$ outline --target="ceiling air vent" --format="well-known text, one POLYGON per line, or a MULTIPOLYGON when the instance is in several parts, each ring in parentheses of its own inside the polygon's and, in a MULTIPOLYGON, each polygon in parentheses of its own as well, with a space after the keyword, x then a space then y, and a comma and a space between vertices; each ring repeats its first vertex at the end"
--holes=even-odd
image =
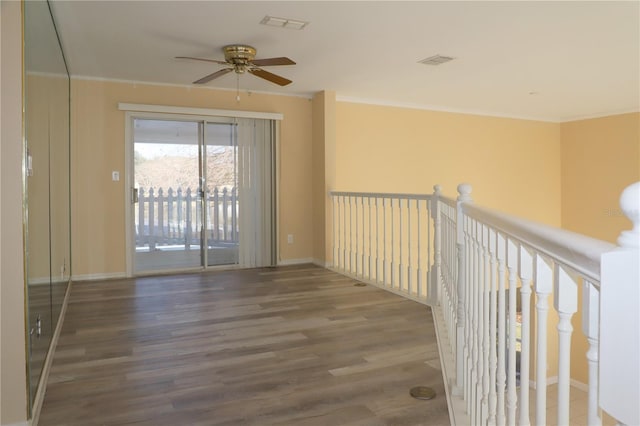
POLYGON ((260 24, 277 27, 289 29, 301 30, 305 28, 310 22, 304 21, 291 19, 287 18, 275 17, 267 15, 260 22, 260 24))
POLYGON ((417 62, 427 65, 431 65, 435 66, 452 60, 456 58, 442 55, 435 55, 419 61, 417 62))

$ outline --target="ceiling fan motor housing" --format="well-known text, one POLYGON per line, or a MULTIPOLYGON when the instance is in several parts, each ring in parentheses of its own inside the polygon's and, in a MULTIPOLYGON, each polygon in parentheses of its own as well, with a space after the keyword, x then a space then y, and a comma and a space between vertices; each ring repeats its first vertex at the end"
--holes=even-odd
POLYGON ((228 63, 232 64, 235 72, 239 74, 244 74, 250 65, 250 61, 254 59, 256 54, 256 50, 254 47, 246 45, 228 45, 223 48, 225 59, 228 63))
POLYGON ((250 46, 246 45, 228 45, 223 48, 226 61, 230 63, 237 64, 246 65, 255 58, 256 53, 256 49, 250 46))

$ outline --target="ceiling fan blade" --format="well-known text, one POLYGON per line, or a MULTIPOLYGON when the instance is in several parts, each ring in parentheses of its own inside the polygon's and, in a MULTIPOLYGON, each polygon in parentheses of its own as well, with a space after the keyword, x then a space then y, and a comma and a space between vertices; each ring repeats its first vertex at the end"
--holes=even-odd
POLYGON ((269 72, 261 69, 249 69, 248 72, 259 77, 279 85, 281 86, 285 86, 293 82, 285 78, 269 72))
POLYGON ((193 84, 203 84, 208 82, 214 79, 233 71, 233 68, 227 68, 215 72, 204 77, 198 80, 193 82, 193 84))
POLYGON ((296 63, 292 60, 286 57, 273 57, 275 58, 255 59, 249 62, 257 66, 265 66, 286 65, 295 65, 296 63))
POLYGON ((227 62, 211 59, 201 58, 193 57, 189 57, 177 56, 179 57, 175 57, 175 59, 185 59, 202 61, 215 63, 224 65, 228 65, 228 63, 227 62))

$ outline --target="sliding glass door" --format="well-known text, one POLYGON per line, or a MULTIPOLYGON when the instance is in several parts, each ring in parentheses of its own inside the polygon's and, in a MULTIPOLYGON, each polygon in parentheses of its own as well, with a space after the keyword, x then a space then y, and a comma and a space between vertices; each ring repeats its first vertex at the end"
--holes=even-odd
POLYGON ((206 224, 205 228, 206 250, 206 265, 211 266, 239 263, 239 237, 240 229, 238 219, 240 208, 238 193, 238 151, 236 125, 232 123, 206 123, 205 130, 205 154, 203 160, 203 165, 205 188, 205 204, 206 224))
POLYGON ((273 162, 274 140, 273 123, 269 120, 241 119, 198 120, 162 119, 134 117, 132 121, 133 145, 133 220, 134 274, 187 269, 224 265, 239 265, 245 267, 273 265, 275 220, 274 207, 273 162))
POLYGON ((136 273, 161 270, 172 270, 192 268, 201 266, 200 233, 202 227, 199 165, 200 161, 200 141, 201 126, 196 122, 165 120, 134 119, 134 163, 135 197, 134 210, 135 250, 134 261, 136 273))

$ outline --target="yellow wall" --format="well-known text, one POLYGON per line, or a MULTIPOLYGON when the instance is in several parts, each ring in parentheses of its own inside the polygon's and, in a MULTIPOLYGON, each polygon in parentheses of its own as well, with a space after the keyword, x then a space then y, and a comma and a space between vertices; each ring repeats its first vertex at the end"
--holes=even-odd
POLYGON ((22 184, 22 74, 21 56, 22 46, 22 24, 21 2, 3 1, 0 4, 0 37, 1 41, 0 56, 1 93, 0 116, 0 165, 0 325, 0 424, 11 424, 25 421, 27 417, 27 406, 25 332, 23 249, 22 184))
MULTIPOLYGON (((562 144, 562 227, 585 235, 615 243, 621 231, 631 228, 631 223, 622 213, 619 206, 619 197, 625 187, 640 180, 640 112, 565 123, 561 124, 562 144)), ((582 318, 580 310, 572 319, 574 330, 572 341, 572 378, 584 383, 588 382, 586 354, 588 343, 582 332, 582 318)), ((582 296, 582 288, 579 292, 580 301, 582 296)))
POLYGON ((27 75, 25 91, 25 115, 27 119, 25 126, 25 137, 28 142, 28 149, 32 157, 33 173, 27 180, 27 197, 29 206, 27 247, 28 251, 28 263, 27 274, 29 281, 39 283, 48 282, 50 274, 50 238, 49 215, 50 189, 50 156, 53 152, 50 148, 50 120, 48 119, 50 111, 49 86, 51 79, 40 75, 27 75))
POLYGON ((125 272, 125 228, 124 181, 111 182, 111 170, 124 171, 125 151, 124 112, 117 109, 119 102, 282 113, 284 117, 280 127, 279 220, 280 260, 308 259, 312 257, 311 146, 311 103, 310 99, 252 93, 241 94, 241 101, 236 103, 236 92, 198 88, 72 79, 72 160, 73 276, 87 276, 121 274, 125 272), (294 244, 286 244, 286 234, 294 234, 294 244))
POLYGON ((560 153, 560 129, 558 124, 532 121, 349 103, 338 101, 336 119, 336 158, 337 190, 352 191, 432 193, 434 184, 443 185, 443 195, 457 197, 456 188, 459 183, 466 182, 473 184, 472 197, 478 204, 555 226, 560 226, 560 178, 561 174, 560 153))
POLYGON ((326 227, 325 208, 326 204, 325 197, 323 193, 325 186, 325 155, 324 151, 325 141, 325 95, 323 91, 314 96, 313 101, 312 130, 312 192, 313 196, 312 203, 313 207, 312 211, 313 217, 313 258, 324 261, 324 257, 326 242, 324 237, 326 227))
POLYGON ((562 226, 567 229, 614 243, 621 231, 630 228, 630 223, 622 213, 619 206, 619 197, 625 187, 640 180, 640 112, 593 119, 563 123, 561 127, 562 141, 562 226))
POLYGON ((313 225, 314 233, 313 240, 314 244, 313 251, 313 257, 315 262, 323 264, 330 258, 331 245, 327 243, 331 241, 333 225, 332 220, 332 206, 328 194, 330 190, 335 189, 335 109, 336 101, 334 91, 324 91, 317 93, 313 100, 313 184, 312 188, 313 196, 313 225))
POLYGON ((325 198, 325 233, 323 237, 325 241, 325 247, 324 260, 326 261, 332 257, 331 251, 333 246, 329 243, 331 241, 333 234, 332 211, 333 207, 330 201, 329 191, 337 189, 336 148, 337 144, 336 123, 336 93, 332 91, 325 91, 324 105, 325 117, 324 123, 325 133, 325 144, 324 148, 325 160, 325 183, 323 195, 325 198))
POLYGON ((66 76, 35 74, 26 75, 25 94, 25 136, 32 159, 33 173, 27 180, 28 220, 28 233, 27 246, 29 254, 27 275, 31 283, 41 284, 49 281, 50 274, 54 281, 62 281, 61 272, 64 268, 66 279, 70 270, 69 247, 69 133, 68 110, 62 106, 68 105, 68 85, 66 76))

